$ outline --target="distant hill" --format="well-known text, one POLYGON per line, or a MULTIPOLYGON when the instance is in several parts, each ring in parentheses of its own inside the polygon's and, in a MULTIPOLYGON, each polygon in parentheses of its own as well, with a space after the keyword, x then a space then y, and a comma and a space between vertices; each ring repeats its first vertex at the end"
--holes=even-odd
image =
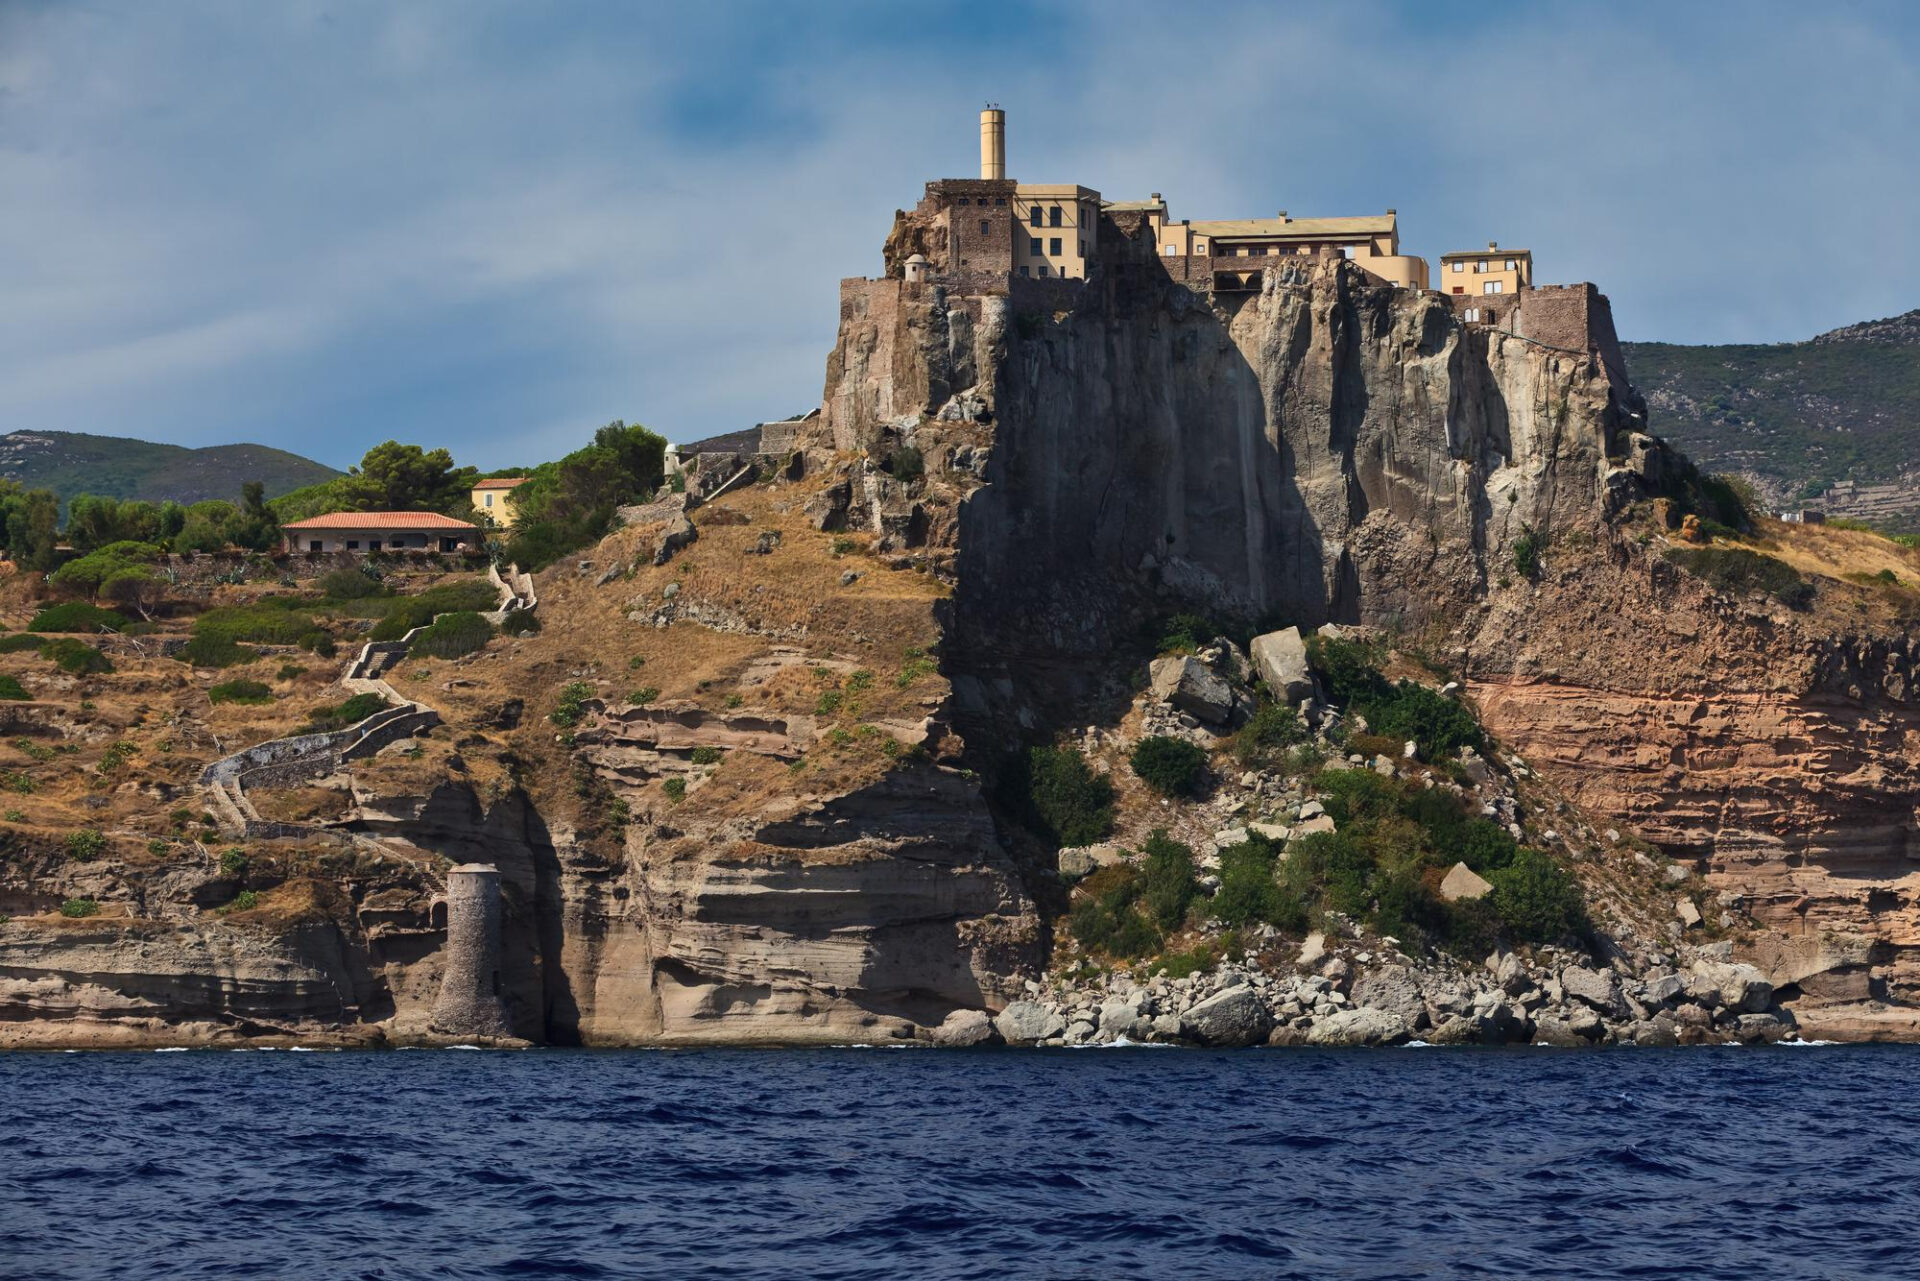
POLYGON ((249 443, 191 448, 132 439, 77 433, 21 430, 0 436, 0 475, 31 487, 53 489, 64 502, 79 492, 118 498, 190 503, 208 499, 238 500, 244 482, 262 480, 268 498, 340 475, 336 469, 285 451, 249 443))
POLYGON ((1920 527, 1920 309, 1901 316, 1850 326, 1796 344, 1693 346, 1653 343, 1623 344, 1631 379, 1648 401, 1652 430, 1677 444, 1706 470, 1749 475, 1776 506, 1806 505, 1912 529, 1920 527))

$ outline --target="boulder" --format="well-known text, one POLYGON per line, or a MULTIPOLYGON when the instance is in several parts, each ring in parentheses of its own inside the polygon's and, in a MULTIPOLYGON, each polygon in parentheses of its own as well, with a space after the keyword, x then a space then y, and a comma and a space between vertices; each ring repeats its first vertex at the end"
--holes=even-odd
POLYGON ((1767 1010, 1772 1000, 1773 986, 1756 967, 1744 964, 1709 962, 1698 962, 1694 966, 1688 982, 1689 993, 1704 1004, 1717 1004, 1734 1013, 1760 1013, 1767 1010))
POLYGON ((1474 1013, 1470 1018, 1478 1040, 1485 1044, 1502 1044, 1528 1041, 1532 1032, 1532 1022, 1523 1008, 1513 1003, 1501 1002, 1474 1013))
POLYGON ((1262 822, 1249 822, 1246 826, 1247 830, 1253 834, 1273 842, 1284 842, 1291 837, 1291 829, 1286 826, 1262 822))
POLYGON ((1570 966, 1561 970, 1559 976, 1561 986, 1567 997, 1582 1001, 1603 1013, 1614 1014, 1624 1013, 1618 977, 1611 971, 1598 971, 1579 966, 1570 966))
POLYGON ((1492 884, 1474 872, 1463 862, 1456 862, 1443 879, 1440 888, 1441 897, 1448 902, 1480 899, 1492 890, 1492 884))
POLYGON ((1297 626, 1261 635, 1251 641, 1250 652, 1253 666, 1274 699, 1295 705, 1314 693, 1314 681, 1308 662, 1306 645, 1297 626))
POLYGON ((1317 1046, 1377 1046, 1397 1044, 1409 1039, 1409 1029, 1399 1016, 1384 1010, 1368 1008, 1359 1008, 1340 1011, 1316 1021, 1307 1036, 1307 1044, 1317 1046))
POLYGON ((1060 1035, 1066 1029, 1066 1020, 1058 1010, 1049 1005, 1033 1001, 1017 1001, 1007 1005, 993 1021, 995 1028, 1005 1041, 1013 1044, 1032 1043, 1060 1035))
POLYGON ((1686 990, 1686 982, 1676 974, 1660 974, 1648 978, 1642 987, 1641 1000, 1648 1005, 1660 1005, 1665 1004, 1681 996, 1686 990))
POLYGON ((1082 847, 1065 847, 1058 852, 1057 869, 1062 876, 1075 879, 1088 875, 1099 868, 1125 860, 1124 852, 1117 846, 1109 844, 1099 844, 1082 847))
POLYGON ((1250 986, 1236 986, 1198 1003, 1186 1011, 1182 1021, 1183 1033, 1207 1045, 1237 1047, 1248 1046, 1264 1042, 1273 1023, 1259 995, 1250 986))
POLYGON ((1795 1031, 1796 1027, 1790 1016, 1778 1016, 1768 1013, 1747 1013, 1737 1016, 1734 1031, 1739 1040, 1747 1044, 1772 1043, 1784 1039, 1795 1031))
POLYGON ((1332 816, 1323 813, 1296 824, 1291 828, 1291 836, 1296 838, 1318 833, 1330 833, 1336 831, 1336 823, 1332 816))
POLYGON ((1326 953, 1326 937, 1322 931, 1313 931, 1303 941, 1297 961, 1301 966, 1311 966, 1320 960, 1326 953))
POLYGON ((1268 1046, 1281 1048, 1298 1046, 1306 1043, 1306 1033, 1300 1028, 1286 1024, 1281 1024, 1274 1027, 1270 1033, 1266 1042, 1268 1046))
POLYGON ((994 1023, 985 1012, 980 1010, 963 1009, 953 1011, 930 1034, 935 1045, 960 1048, 991 1042, 996 1036, 994 1023))
POLYGON ((1196 658, 1185 656, 1171 656, 1154 660, 1150 667, 1151 687, 1155 697, 1205 722, 1221 725, 1230 719, 1235 706, 1234 694, 1229 684, 1196 658))
POLYGON ((1418 1030, 1428 1021, 1425 997, 1417 978, 1410 970, 1401 966, 1384 966, 1362 974, 1352 985, 1350 996, 1356 1006, 1386 1011, 1397 1016, 1409 1030, 1418 1030))
POLYGON ((1690 928, 1701 924, 1702 918, 1701 914, 1697 907, 1690 899, 1683 898, 1676 901, 1675 906, 1675 915, 1684 927, 1690 928))
POLYGON ((1592 1043, 1579 1033, 1565 1020, 1553 1014, 1542 1014, 1537 1018, 1532 1038, 1533 1043, 1564 1048, 1586 1048, 1592 1043))

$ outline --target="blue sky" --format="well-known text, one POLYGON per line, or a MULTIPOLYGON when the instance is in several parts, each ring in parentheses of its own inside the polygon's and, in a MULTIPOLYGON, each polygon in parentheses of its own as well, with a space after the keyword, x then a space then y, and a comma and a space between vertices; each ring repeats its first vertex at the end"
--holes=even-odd
POLYGON ((1595 280, 1611 296, 1623 337, 1687 342, 1787 340, 1920 306, 1920 257, 1911 234, 1920 190, 1920 8, 1896 4, 1233 4, 701 4, 383 3, 226 0, 0 0, 0 429, 85 430, 197 445, 253 439, 344 466, 387 437, 443 446, 486 468, 555 457, 616 416, 686 441, 817 404, 842 275, 877 274, 885 229, 928 179, 976 171, 976 108, 990 98, 1009 109, 1009 170, 1022 181, 1080 181, 1118 199, 1164 192, 1178 217, 1347 215, 1397 208, 1407 251, 1429 256, 1494 240, 1533 249, 1542 281, 1595 280))

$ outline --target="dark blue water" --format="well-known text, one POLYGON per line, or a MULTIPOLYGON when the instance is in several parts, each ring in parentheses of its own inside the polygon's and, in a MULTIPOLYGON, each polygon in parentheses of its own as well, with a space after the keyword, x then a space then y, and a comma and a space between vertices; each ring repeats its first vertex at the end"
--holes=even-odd
POLYGON ((1010 1277, 1908 1277, 1920 1275, 1920 1049, 1838 1047, 1595 1052, 1406 1050, 1346 1053, 1109 1050, 1047 1053, 820 1052, 196 1053, 0 1055, 0 1277, 1010 1277))

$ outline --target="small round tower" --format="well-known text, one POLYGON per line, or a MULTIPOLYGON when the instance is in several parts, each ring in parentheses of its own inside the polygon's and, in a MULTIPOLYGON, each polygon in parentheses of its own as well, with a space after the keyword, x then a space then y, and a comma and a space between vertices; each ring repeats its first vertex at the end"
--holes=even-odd
POLYGON ((930 272, 930 261, 922 254, 916 253, 907 258, 903 266, 904 280, 909 283, 923 283, 928 279, 930 272))
POLYGON ((499 869, 485 864, 467 864, 454 867, 447 873, 446 904, 447 934, 442 988, 432 1011, 432 1025, 437 1031, 451 1035, 499 1037, 512 1035, 501 984, 501 955, 502 913, 499 869))

